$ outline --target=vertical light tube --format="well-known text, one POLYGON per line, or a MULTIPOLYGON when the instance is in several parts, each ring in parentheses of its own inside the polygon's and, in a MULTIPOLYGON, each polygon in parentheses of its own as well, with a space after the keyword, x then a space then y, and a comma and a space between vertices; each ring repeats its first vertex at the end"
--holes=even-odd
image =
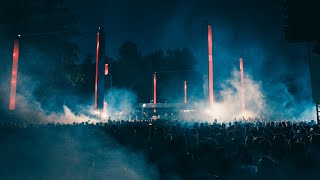
POLYGON ((241 84, 241 101, 242 115, 244 115, 245 111, 245 91, 244 76, 244 69, 243 58, 240 58, 240 68, 241 84))
POLYGON ((99 65, 99 54, 100 38, 100 32, 97 33, 97 38, 96 53, 96 70, 95 85, 95 91, 94 104, 94 108, 97 109, 98 95, 98 73, 99 67, 98 69, 99 65))
POLYGON ((18 39, 14 41, 13 57, 12 72, 11 89, 10 96, 10 100, 9 109, 11 110, 15 110, 16 102, 16 94, 17 78, 18 68, 19 50, 19 41, 18 39))
POLYGON ((105 64, 105 75, 108 75, 108 64, 105 64))
POLYGON ((184 102, 186 105, 187 101, 187 81, 184 81, 184 102))
POLYGON ((212 105, 214 101, 214 97, 213 82, 213 65, 212 48, 212 28, 209 24, 208 27, 208 72, 208 81, 209 101, 209 105, 212 105))
POLYGON ((154 73, 153 84, 154 85, 153 90, 153 101, 156 105, 157 101, 157 93, 156 95, 157 91, 156 93, 157 87, 157 86, 156 82, 157 84, 156 73, 154 73))

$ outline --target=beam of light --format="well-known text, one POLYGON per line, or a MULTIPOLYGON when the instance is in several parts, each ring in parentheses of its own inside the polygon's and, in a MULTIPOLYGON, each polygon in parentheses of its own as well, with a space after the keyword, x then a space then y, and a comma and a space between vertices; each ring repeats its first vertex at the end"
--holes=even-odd
POLYGON ((108 64, 105 64, 105 75, 108 75, 108 64))
POLYGON ((209 101, 209 105, 212 105, 214 101, 214 97, 213 82, 213 65, 212 48, 212 29, 210 25, 208 25, 208 72, 208 81, 209 101))
POLYGON ((243 58, 240 58, 240 68, 241 84, 241 103, 242 113, 244 116, 245 112, 245 91, 244 76, 244 69, 243 58))
POLYGON ((187 81, 184 81, 184 102, 186 105, 187 101, 187 81))
POLYGON ((10 102, 9 109, 11 110, 15 110, 16 100, 16 93, 17 77, 18 67, 19 49, 19 40, 15 40, 14 43, 13 56, 12 73, 11 87, 10 98, 10 102))
POLYGON ((157 85, 156 82, 157 84, 156 80, 157 81, 156 77, 156 73, 154 73, 153 82, 153 103, 155 103, 156 105, 157 101, 157 85))
POLYGON ((94 104, 94 108, 97 109, 98 95, 98 74, 99 58, 99 54, 100 38, 100 32, 97 33, 97 38, 96 53, 96 70, 95 85, 95 91, 94 104))

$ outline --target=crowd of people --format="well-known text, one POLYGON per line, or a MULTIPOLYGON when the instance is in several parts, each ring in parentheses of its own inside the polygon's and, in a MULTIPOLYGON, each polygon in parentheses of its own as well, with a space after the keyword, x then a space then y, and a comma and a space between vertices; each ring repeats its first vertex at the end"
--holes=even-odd
MULTIPOLYGON (((43 136, 55 136, 57 140, 60 133, 71 132, 72 136, 79 136, 79 130, 86 130, 81 132, 81 137, 84 133, 94 139, 99 139, 105 142, 104 136, 130 151, 144 156, 146 163, 157 170, 160 179, 170 179, 174 178, 189 179, 306 179, 319 179, 320 175, 320 126, 313 122, 271 121, 238 121, 227 123, 190 122, 178 120, 163 120, 159 119, 154 121, 110 121, 107 123, 76 123, 67 125, 61 124, 32 125, 24 123, 17 124, 13 123, 4 123, 0 125, 0 132, 3 142, 12 143, 12 138, 9 142, 5 136, 14 135, 27 141, 33 133, 45 132, 49 129, 55 133, 43 136)), ((95 151, 94 148, 89 151, 95 151)), ((44 142, 46 138, 42 138, 44 142)))

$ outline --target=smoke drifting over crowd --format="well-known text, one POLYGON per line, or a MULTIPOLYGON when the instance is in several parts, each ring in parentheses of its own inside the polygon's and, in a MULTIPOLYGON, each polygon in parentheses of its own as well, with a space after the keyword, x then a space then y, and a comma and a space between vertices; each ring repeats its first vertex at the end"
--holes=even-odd
POLYGON ((115 140, 101 132, 100 128, 92 127, 78 126, 76 129, 64 126, 56 127, 53 125, 46 125, 35 126, 25 125, 25 130, 14 133, 8 129, 3 129, 2 133, 6 133, 7 137, 1 142, 0 159, 1 160, 0 167, 1 177, 4 179, 104 179, 108 176, 108 179, 150 179, 157 178, 158 174, 154 167, 146 163, 144 157, 137 153, 131 151, 118 144, 115 140), (22 140, 18 137, 22 135, 26 137, 22 140))
MULTIPOLYGON (((271 87, 263 88, 263 82, 254 80, 253 76, 245 73, 245 98, 246 110, 244 114, 241 111, 241 95, 240 72, 234 68, 229 77, 221 81, 221 77, 217 76, 218 81, 215 92, 216 99, 212 107, 206 107, 204 112, 202 107, 207 103, 207 98, 199 102, 198 107, 199 116, 192 117, 193 120, 205 121, 213 122, 214 118, 220 121, 232 121, 243 117, 247 118, 251 117, 254 118, 261 117, 270 118, 276 120, 310 120, 315 119, 314 109, 311 103, 302 102, 298 105, 294 105, 296 100, 293 95, 288 92, 288 87, 281 83, 276 83, 271 87)), ((53 104, 60 99, 73 99, 70 101, 76 103, 70 109, 66 104, 55 110, 45 108, 50 106, 50 104, 45 107, 35 98, 35 90, 38 84, 30 75, 19 74, 20 89, 17 95, 17 110, 14 114, 18 116, 21 120, 34 123, 45 123, 52 122, 61 123, 86 122, 90 120, 92 122, 99 122, 99 111, 94 110, 92 103, 90 101, 83 104, 76 104, 80 98, 73 94, 69 98, 56 96, 52 97, 48 97, 48 101, 53 104)), ((101 115, 105 122, 108 118, 122 120, 120 119, 129 120, 128 114, 136 111, 138 103, 136 94, 130 90, 114 88, 111 90, 107 91, 106 98, 108 112, 101 115)), ((1 92, 8 92, 9 88, 3 88, 1 92)), ((4 112, 8 111, 4 106, 2 108, 4 112)), ((1 86, 5 87, 3 81, 1 86)), ((250 65, 246 66, 250 69, 250 65)))
POLYGON ((266 103, 263 95, 261 89, 261 84, 254 81, 252 79, 249 75, 245 75, 245 100, 246 108, 245 112, 242 112, 241 105, 241 92, 240 75, 240 71, 234 70, 231 75, 231 78, 221 85, 222 89, 219 93, 221 97, 220 101, 215 102, 213 106, 206 109, 207 113, 211 114, 213 118, 222 121, 232 121, 235 119, 242 119, 243 117, 248 118, 256 118, 262 115, 263 111, 266 107, 266 103))
POLYGON ((137 98, 135 94, 129 90, 123 89, 118 89, 114 88, 106 94, 106 98, 108 101, 108 107, 107 109, 108 113, 106 113, 112 117, 116 118, 116 117, 120 119, 125 117, 127 118, 124 114, 121 118, 121 114, 118 114, 122 112, 126 114, 132 112, 134 112, 136 107, 138 103, 137 98))

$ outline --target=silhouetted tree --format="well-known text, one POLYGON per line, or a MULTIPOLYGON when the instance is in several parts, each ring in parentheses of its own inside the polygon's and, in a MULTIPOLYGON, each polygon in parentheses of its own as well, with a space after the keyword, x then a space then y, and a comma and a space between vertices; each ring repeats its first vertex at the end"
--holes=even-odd
POLYGON ((175 71, 182 70, 194 70, 197 63, 195 58, 191 51, 187 48, 180 49, 176 48, 178 49, 168 49, 167 52, 166 60, 168 69, 177 70, 175 71))
POLYGON ((93 93, 94 89, 95 73, 95 67, 94 56, 87 54, 82 64, 78 65, 81 66, 81 71, 84 75, 84 82, 81 88, 80 88, 82 92, 87 93, 93 93))

